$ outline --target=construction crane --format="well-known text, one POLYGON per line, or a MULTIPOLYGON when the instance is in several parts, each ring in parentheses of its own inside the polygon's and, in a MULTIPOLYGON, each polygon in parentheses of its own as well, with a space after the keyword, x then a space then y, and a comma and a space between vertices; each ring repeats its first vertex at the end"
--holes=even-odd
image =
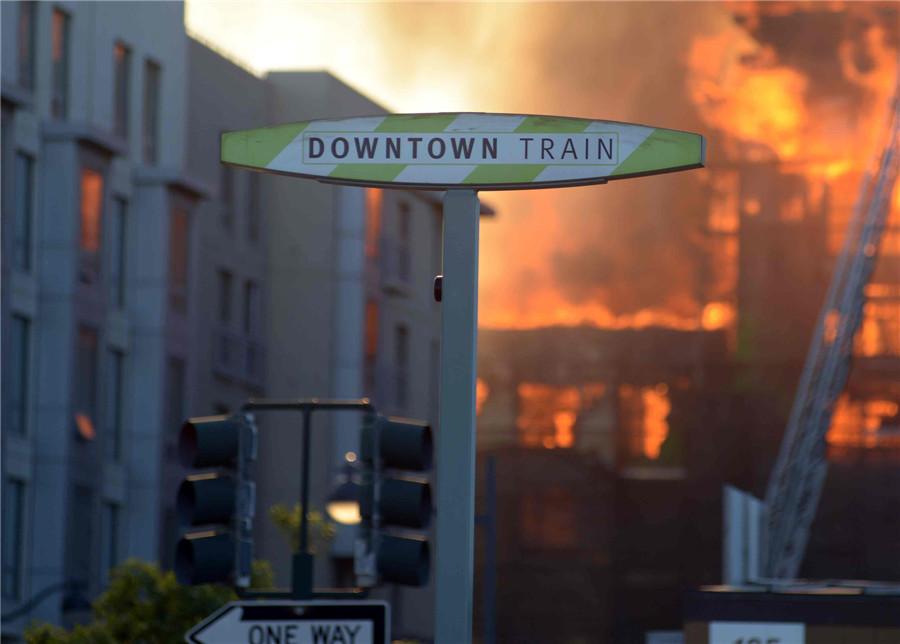
POLYGON ((873 168, 864 175, 806 360, 778 457, 768 484, 763 515, 761 558, 762 578, 775 579, 796 579, 805 550, 811 526, 822 491, 827 467, 825 441, 835 404, 847 382, 854 346, 854 336, 863 318, 864 288, 870 277, 877 259, 879 244, 887 219, 900 165, 900 78, 890 105, 886 135, 873 168))

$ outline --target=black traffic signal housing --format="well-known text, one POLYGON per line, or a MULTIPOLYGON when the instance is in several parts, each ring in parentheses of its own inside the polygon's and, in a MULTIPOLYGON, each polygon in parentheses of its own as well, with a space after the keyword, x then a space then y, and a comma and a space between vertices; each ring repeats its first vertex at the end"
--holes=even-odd
POLYGON ((252 522, 255 512, 255 488, 250 469, 257 453, 257 430, 251 414, 229 416, 215 416, 189 419, 180 429, 178 449, 181 464, 193 469, 214 470, 189 476, 181 484, 177 493, 176 512, 179 524, 188 529, 201 528, 200 532, 188 532, 178 542, 175 555, 175 573, 180 584, 187 585, 219 583, 241 587, 249 587, 252 562, 252 522))
POLYGON ((430 484, 423 476, 432 467, 433 443, 430 426, 422 421, 379 416, 371 416, 363 431, 360 459, 363 465, 360 501, 361 526, 355 554, 355 570, 360 586, 371 586, 381 581, 417 586, 426 585, 430 572, 430 549, 427 539, 420 531, 427 530, 432 514, 432 497, 430 484))

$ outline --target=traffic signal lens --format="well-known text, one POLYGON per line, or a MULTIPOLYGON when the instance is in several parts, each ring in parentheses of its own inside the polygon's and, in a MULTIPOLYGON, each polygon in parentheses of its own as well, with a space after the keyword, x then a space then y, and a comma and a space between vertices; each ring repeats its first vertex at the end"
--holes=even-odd
POLYGON ((423 529, 427 527, 430 521, 432 512, 432 499, 430 486, 427 482, 404 478, 389 478, 384 481, 381 487, 381 494, 379 504, 379 508, 383 521, 388 524, 418 529, 423 529))
POLYGON ((381 427, 379 432, 380 454, 384 466, 393 468, 417 471, 426 471, 432 467, 433 443, 430 427, 427 423, 405 419, 389 418, 380 418, 381 427))
POLYGON ((216 523, 227 523, 236 510, 237 497, 235 480, 231 477, 214 474, 190 476, 182 482, 179 488, 176 504, 178 523, 184 527, 216 523))
POLYGON ((383 580, 396 583, 414 586, 423 586, 428 582, 430 563, 430 550, 427 542, 424 538, 390 535, 383 535, 378 548, 377 563, 378 571, 383 580))
POLYGON ((226 416, 212 416, 214 417, 193 418, 184 423, 179 433, 179 454, 182 464, 189 468, 220 467, 235 460, 238 454, 241 424, 226 416))
POLYGON ((229 534, 212 532, 204 532, 186 535, 178 543, 175 556, 175 573, 178 582, 183 585, 195 585, 222 581, 230 576, 234 567, 235 542, 229 534))

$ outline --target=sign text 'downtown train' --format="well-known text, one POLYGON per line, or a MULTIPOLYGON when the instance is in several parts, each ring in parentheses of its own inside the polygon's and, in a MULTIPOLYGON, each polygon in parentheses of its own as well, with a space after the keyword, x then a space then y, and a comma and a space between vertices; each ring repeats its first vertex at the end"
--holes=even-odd
POLYGON ((550 134, 501 133, 426 133, 406 134, 343 132, 310 132, 303 135, 302 155, 304 164, 374 163, 421 164, 529 164, 538 163, 552 165, 618 165, 618 133, 550 134))

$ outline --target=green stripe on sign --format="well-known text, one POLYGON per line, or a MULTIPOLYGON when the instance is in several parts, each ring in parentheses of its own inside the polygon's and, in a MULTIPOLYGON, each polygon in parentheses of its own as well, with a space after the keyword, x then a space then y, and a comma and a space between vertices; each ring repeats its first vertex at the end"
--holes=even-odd
POLYGON ((515 132, 532 133, 581 133, 593 122, 589 120, 559 117, 529 116, 516 128, 515 132))
POLYGON ((431 114, 389 116, 373 131, 391 133, 435 133, 442 132, 460 115, 454 114, 431 114))
POLYGON ((609 176, 649 172, 662 169, 701 165, 703 161, 702 143, 704 138, 700 135, 663 129, 657 129, 626 158, 609 176))
POLYGON ((343 164, 338 166, 328 175, 332 177, 346 179, 351 179, 375 181, 393 181, 408 164, 343 164))
POLYGON ((221 161, 252 167, 264 168, 275 159, 275 157, 307 127, 308 123, 294 123, 279 126, 233 132, 226 132, 221 135, 221 161))
POLYGON ((498 164, 496 165, 478 165, 462 182, 466 184, 483 184, 522 183, 532 182, 548 166, 532 164, 527 165, 519 164, 498 164))

